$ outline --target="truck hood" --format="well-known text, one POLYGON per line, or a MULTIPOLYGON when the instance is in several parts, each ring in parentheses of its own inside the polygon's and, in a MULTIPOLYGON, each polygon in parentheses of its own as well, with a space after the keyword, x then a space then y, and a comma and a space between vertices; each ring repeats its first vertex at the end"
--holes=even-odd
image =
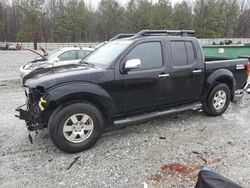
POLYGON ((31 49, 27 48, 25 48, 25 49, 30 51, 40 56, 40 57, 37 58, 33 61, 37 61, 36 60, 38 61, 41 60, 45 61, 43 60, 47 60, 47 58, 43 55, 31 49))
POLYGON ((48 61, 44 61, 41 59, 42 60, 33 61, 28 63, 23 66, 23 69, 33 71, 40 68, 44 68, 51 67, 53 66, 53 62, 48 61))
POLYGON ((57 85, 60 84, 67 82, 84 81, 89 82, 94 80, 97 82, 99 82, 101 75, 101 74, 104 70, 104 69, 96 67, 85 66, 78 64, 70 64, 72 65, 68 65, 57 67, 51 67, 49 68, 36 70, 32 72, 23 78, 22 83, 24 87, 33 88, 35 88, 39 86, 45 88, 43 89, 47 89, 57 85))

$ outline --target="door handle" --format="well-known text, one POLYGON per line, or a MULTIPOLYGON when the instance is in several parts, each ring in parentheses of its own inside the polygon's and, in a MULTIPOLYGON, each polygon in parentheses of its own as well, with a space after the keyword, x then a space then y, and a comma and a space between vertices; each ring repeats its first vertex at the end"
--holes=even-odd
POLYGON ((200 69, 196 70, 191 71, 194 73, 201 73, 203 71, 200 69))
POLYGON ((168 77, 171 75, 169 74, 162 74, 158 75, 159 78, 163 78, 168 77))

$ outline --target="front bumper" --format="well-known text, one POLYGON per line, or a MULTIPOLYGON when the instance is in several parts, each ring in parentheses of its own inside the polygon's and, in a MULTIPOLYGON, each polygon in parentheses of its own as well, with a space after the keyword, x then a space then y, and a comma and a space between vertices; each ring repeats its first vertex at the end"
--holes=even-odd
POLYGON ((16 117, 22 120, 24 120, 30 122, 31 122, 33 118, 32 118, 31 114, 28 110, 24 109, 23 109, 25 105, 27 104, 23 105, 17 108, 16 110, 18 113, 18 115, 15 115, 16 117))
POLYGON ((30 131, 35 131, 44 129, 46 127, 42 120, 42 118, 41 114, 38 114, 31 112, 23 107, 26 105, 23 105, 19 107, 15 110, 18 112, 18 115, 14 115, 18 118, 25 121, 27 128, 30 131))
POLYGON ((44 129, 47 125, 47 119, 46 112, 44 115, 44 112, 39 109, 39 105, 35 105, 35 104, 32 105, 28 103, 17 108, 16 110, 18 114, 16 115, 15 116, 21 120, 24 120, 29 131, 35 131, 44 129))
POLYGON ((30 112, 27 108, 27 104, 25 104, 21 106, 16 109, 16 110, 18 113, 18 115, 14 115, 18 118, 25 121, 27 128, 30 131, 34 131, 42 129, 39 123, 39 118, 40 120, 39 116, 35 116, 34 113, 30 112))

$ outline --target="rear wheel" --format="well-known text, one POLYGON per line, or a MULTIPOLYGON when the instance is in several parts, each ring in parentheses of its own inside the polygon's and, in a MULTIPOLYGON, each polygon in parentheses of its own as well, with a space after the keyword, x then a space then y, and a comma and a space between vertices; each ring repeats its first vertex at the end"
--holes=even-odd
POLYGON ((209 115, 213 116, 217 116, 223 114, 229 106, 231 97, 231 93, 229 88, 226 84, 220 83, 213 88, 210 93, 205 104, 203 104, 203 110, 209 115))
POLYGON ((69 153, 73 153, 82 151, 89 148, 95 144, 102 132, 103 128, 103 119, 101 114, 99 110, 94 106, 89 104, 81 103, 75 103, 64 107, 60 107, 59 106, 60 110, 56 110, 51 116, 48 127, 51 138, 54 144, 61 150, 69 153))

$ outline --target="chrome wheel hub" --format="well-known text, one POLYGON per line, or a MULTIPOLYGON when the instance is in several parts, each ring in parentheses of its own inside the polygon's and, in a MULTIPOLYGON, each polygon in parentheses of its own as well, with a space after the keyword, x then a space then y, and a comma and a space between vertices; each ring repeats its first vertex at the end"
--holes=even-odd
POLYGON ((213 103, 213 105, 216 110, 220 110, 225 106, 227 98, 226 93, 222 90, 218 91, 214 96, 213 103))
POLYGON ((89 138, 92 133, 94 128, 94 124, 92 118, 89 116, 85 114, 74 114, 66 120, 65 124, 64 122, 63 131, 64 137, 69 141, 73 143, 80 143, 84 141, 89 138))

